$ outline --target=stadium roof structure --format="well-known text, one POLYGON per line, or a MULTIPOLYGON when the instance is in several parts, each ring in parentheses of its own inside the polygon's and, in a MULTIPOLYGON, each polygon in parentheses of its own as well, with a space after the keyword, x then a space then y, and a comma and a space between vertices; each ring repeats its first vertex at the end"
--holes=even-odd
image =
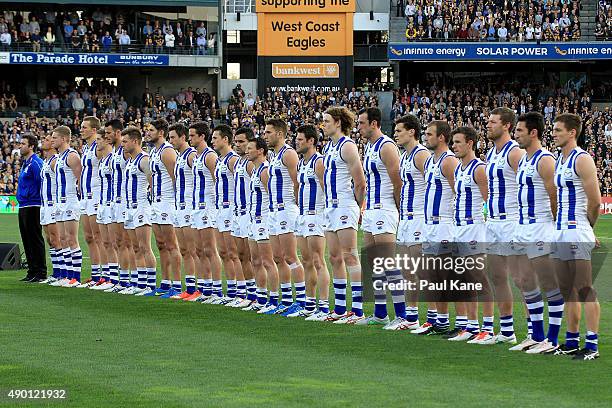
MULTIPOLYGON (((109 5, 124 6, 141 6, 164 7, 181 7, 190 6, 211 7, 215 7, 219 6, 219 0, 105 0, 103 3, 98 5, 101 7, 109 5)), ((3 6, 6 8, 8 4, 22 5, 27 4, 46 4, 81 5, 94 6, 86 0, 56 0, 52 1, 46 0, 11 0, 3 3, 3 6)))

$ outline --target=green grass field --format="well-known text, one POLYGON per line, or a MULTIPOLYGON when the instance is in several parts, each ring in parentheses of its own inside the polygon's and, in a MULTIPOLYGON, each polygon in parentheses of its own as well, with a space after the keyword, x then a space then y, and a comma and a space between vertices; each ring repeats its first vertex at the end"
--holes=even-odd
MULTIPOLYGON (((0 405, 41 406, 51 402, 11 402, 4 395, 10 389, 66 389, 68 397, 57 406, 169 407, 190 406, 199 407, 312 406, 316 407, 447 406, 612 407, 612 394, 609 389, 612 370, 612 347, 610 343, 612 304, 609 297, 602 304, 600 347, 602 358, 593 362, 579 362, 548 356, 532 356, 506 351, 507 346, 484 346, 452 343, 438 338, 418 337, 405 332, 387 332, 371 327, 352 327, 252 314, 219 306, 181 303, 153 298, 132 297, 84 290, 59 288, 18 282, 24 271, 0 271, 0 405)), ((0 214, 0 242, 20 242, 16 216, 0 214)), ((603 243, 612 244, 612 218, 601 219, 597 232, 603 243)), ((520 337, 526 332, 522 308, 516 305, 515 327, 520 337)), ((600 273, 608 275, 612 267, 608 259, 600 273)), ((90 266, 85 258, 84 271, 90 266)))

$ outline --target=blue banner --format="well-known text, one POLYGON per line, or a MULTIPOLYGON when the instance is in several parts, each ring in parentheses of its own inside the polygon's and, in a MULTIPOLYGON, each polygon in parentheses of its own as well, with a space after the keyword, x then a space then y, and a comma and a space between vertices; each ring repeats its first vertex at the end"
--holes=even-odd
POLYGON ((7 61, 6 55, 3 62, 13 64, 35 64, 58 65, 116 65, 139 66, 169 66, 169 55, 125 54, 108 54, 86 53, 45 53, 23 52, 9 52, 7 61))
POLYGON ((574 42, 552 43, 489 43, 483 42, 463 43, 389 43, 388 56, 390 60, 427 61, 517 61, 563 61, 612 59, 612 43, 608 42, 594 43, 580 43, 574 42))

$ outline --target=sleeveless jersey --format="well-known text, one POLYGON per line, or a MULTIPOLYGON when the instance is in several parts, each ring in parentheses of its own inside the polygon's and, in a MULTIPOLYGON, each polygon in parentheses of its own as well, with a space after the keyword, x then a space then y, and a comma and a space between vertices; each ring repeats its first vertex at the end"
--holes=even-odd
POLYGON ((159 148, 155 148, 151 151, 149 164, 151 172, 151 179, 152 181, 151 190, 153 202, 160 202, 164 201, 169 202, 173 202, 175 197, 174 190, 174 185, 165 165, 162 160, 162 154, 165 149, 174 149, 168 142, 164 142, 159 148))
POLYGON ((325 169, 324 178, 325 204, 326 208, 336 208, 347 205, 351 205, 356 202, 353 189, 353 181, 347 164, 341 155, 341 149, 347 143, 354 143, 354 141, 346 136, 342 136, 334 145, 332 141, 328 142, 325 149, 324 166, 325 169))
POLYGON ((233 151, 231 151, 223 157, 218 158, 217 164, 215 170, 215 185, 216 209, 231 208, 234 198, 234 185, 231 172, 229 168, 229 163, 230 159, 238 155, 233 151))
POLYGON ((74 149, 70 148, 58 155, 56 162, 55 172, 56 180, 56 197, 57 203, 65 203, 71 201, 79 202, 77 191, 77 187, 76 178, 72 170, 67 163, 67 156, 72 152, 78 154, 74 149))
POLYGON ((147 176, 141 169, 140 166, 142 159, 147 156, 145 152, 140 152, 135 158, 131 158, 127 161, 125 170, 126 182, 125 198, 128 208, 136 208, 149 200, 147 194, 149 186, 147 176))
POLYGON ((454 213, 455 225, 459 226, 470 225, 476 223, 484 223, 483 207, 484 203, 480 190, 475 180, 474 175, 477 168, 485 163, 478 159, 473 159, 464 169, 461 162, 457 167, 454 173, 455 181, 454 185, 456 194, 455 200, 454 213))
POLYGON ((557 188, 557 194, 558 208, 556 220, 556 230, 575 229, 589 229, 591 228, 587 215, 587 209, 588 201, 584 190, 582 181, 576 172, 576 161, 579 155, 584 154, 589 154, 577 146, 565 159, 561 153, 557 160, 555 170, 555 185, 557 188))
POLYGON ((245 214, 249 209, 250 192, 249 191, 250 177, 247 168, 249 161, 246 156, 239 159, 236 163, 234 171, 234 207, 237 214, 245 214))
POLYGON ((264 185, 261 179, 261 173, 269 167, 267 161, 265 161, 258 167, 253 169, 250 178, 250 215, 253 222, 262 220, 262 216, 268 215, 269 210, 269 197, 264 188, 264 185))
POLYGON ((188 147, 183 153, 178 155, 177 158, 174 170, 175 178, 175 208, 178 210, 182 210, 188 208, 193 209, 193 201, 194 179, 193 169, 189 166, 188 159, 189 155, 195 152, 194 147, 188 147))
POLYGON ((289 174, 288 168, 284 165, 282 161, 284 153, 289 150, 293 150, 291 146, 285 145, 277 153, 273 152, 270 153, 269 166, 268 195, 269 193, 269 207, 270 211, 281 211, 288 205, 294 204, 296 203, 293 183, 289 174))
POLYGON ((98 176, 98 169, 99 161, 96 154, 97 142, 95 141, 90 145, 83 145, 81 160, 82 170, 80 179, 81 197, 83 199, 97 199, 99 195, 100 183, 98 176))
POLYGON ((208 147, 194 159, 193 168, 194 178, 193 203, 193 209, 200 210, 208 208, 214 208, 215 204, 215 185, 212 174, 206 164, 206 159, 207 155, 215 151, 208 147))
POLYGON ((447 151, 442 153, 436 162, 433 154, 424 163, 426 186, 424 208, 426 224, 435 225, 441 222, 451 222, 452 216, 454 195, 447 179, 442 172, 441 165, 447 156, 454 156, 453 152, 447 151))
POLYGON ((383 146, 387 143, 391 143, 395 146, 395 142, 388 137, 384 135, 377 140, 373 144, 368 142, 365 148, 364 161, 363 166, 366 179, 366 209, 396 208, 393 186, 390 179, 388 172, 381 158, 380 153, 383 146))
POLYGON ((124 151, 122 146, 120 146, 113 150, 113 158, 112 162, 113 168, 113 192, 112 192, 115 202, 119 204, 122 203, 122 199, 126 186, 126 180, 125 171, 127 160, 124 155, 124 151))
POLYGON ((324 205, 323 190, 315 170, 317 161, 323 160, 323 156, 316 152, 307 162, 302 158, 299 163, 298 170, 299 191, 298 202, 299 210, 300 215, 315 215, 324 209, 324 205))
POLYGON ((400 176, 402 180, 402 187, 400 201, 400 219, 405 220, 412 220, 416 216, 423 216, 424 212, 424 202, 426 187, 424 175, 415 165, 414 158, 419 152, 428 150, 423 146, 419 144, 410 152, 404 152, 401 157, 400 164, 400 176))
POLYGON ((51 162, 55 159, 57 159, 57 155, 54 155, 44 160, 41 170, 41 195, 43 207, 53 206, 55 202, 56 186, 55 171, 51 166, 51 162))
POLYGON ((508 156, 511 150, 519 146, 515 140, 509 140, 498 153, 494 146, 487 154, 486 159, 486 172, 488 180, 488 201, 487 205, 488 217, 495 220, 516 219, 518 212, 518 206, 517 199, 518 187, 516 181, 516 174, 514 170, 510 165, 508 161, 508 156))
POLYGON ((113 202, 113 165, 112 161, 113 157, 113 153, 111 152, 99 162, 98 171, 98 175, 100 179, 100 189, 99 204, 104 205, 109 204, 113 202))
POLYGON ((545 156, 553 156, 547 151, 541 148, 530 157, 526 154, 521 158, 516 178, 518 184, 519 224, 530 224, 538 222, 545 222, 552 221, 552 217, 550 200, 542 179, 537 169, 538 164, 541 158, 545 156))

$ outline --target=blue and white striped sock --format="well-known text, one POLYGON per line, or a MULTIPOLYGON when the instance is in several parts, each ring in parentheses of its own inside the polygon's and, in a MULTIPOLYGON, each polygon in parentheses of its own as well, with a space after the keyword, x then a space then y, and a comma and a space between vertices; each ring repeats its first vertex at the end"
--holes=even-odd
POLYGON ((279 293, 276 291, 272 292, 269 292, 269 303, 274 306, 278 306, 279 297, 279 293))
POLYGON ((191 294, 195 293, 196 289, 196 277, 193 275, 186 275, 185 278, 186 289, 187 293, 191 294))
POLYGON ((172 289, 176 292, 181 293, 182 291, 182 281, 180 280, 173 280, 172 283, 172 289))
POLYGON ((212 291, 214 295, 218 297, 222 297, 223 296, 222 287, 222 281, 220 280, 216 280, 212 281, 212 291))
POLYGON ((204 292, 204 284, 205 280, 201 278, 197 278, 197 289, 202 295, 204 292))
POLYGON ((306 298, 305 305, 305 310, 309 312, 314 312, 316 308, 316 298, 307 296, 306 298))
POLYGON ((265 305, 267 302, 267 292, 266 288, 262 288, 258 287, 256 289, 257 303, 260 305, 265 305))
POLYGON ((151 290, 155 290, 157 285, 157 273, 155 268, 151 267, 147 267, 146 272, 147 270, 147 287, 151 289, 151 290))
POLYGON ((483 322, 482 331, 486 332, 492 335, 494 334, 494 317, 492 316, 483 316, 483 322))
POLYGON ((513 320, 513 315, 509 315, 505 316, 501 316, 500 319, 500 331, 503 336, 510 337, 515 334, 514 333, 513 320))
POLYGON ((404 290, 401 288, 402 274, 400 270, 393 270, 389 271, 386 271, 387 281, 392 285, 390 290, 396 318, 406 318, 405 295, 404 290))
POLYGON ((318 304, 319 311, 320 311, 324 313, 329 313, 329 300, 327 299, 319 299, 318 304))
POLYGON ((212 296, 213 292, 213 280, 211 279, 205 279, 204 282, 204 289, 203 294, 208 297, 208 296, 212 296))
POLYGON ((257 294, 257 290, 256 283, 255 279, 250 279, 246 281, 247 291, 247 299, 251 301, 255 301, 258 299, 257 294))
POLYGON ((456 316, 455 321, 455 328, 462 330, 465 330, 468 321, 467 316, 463 315, 459 315, 461 316, 456 316))
POLYGON ((120 286, 123 287, 128 287, 130 283, 130 274, 129 270, 121 269, 120 272, 119 276, 120 286))
POLYGON ((533 331, 532 338, 535 341, 540 342, 545 339, 543 320, 543 312, 544 304, 540 290, 539 288, 532 291, 526 292, 523 293, 528 309, 533 331))
POLYGON ((419 317, 418 312, 418 307, 417 307, 410 306, 406 307, 406 320, 409 322, 418 322, 419 317))
POLYGON ((296 301, 302 308, 305 307, 306 301, 306 294, 305 292, 306 290, 304 281, 300 282, 296 282, 295 285, 295 293, 296 301))
POLYGON ((63 249, 64 271, 63 278, 72 279, 73 274, 72 270, 72 266, 71 249, 69 248, 65 248, 63 249))
POLYGON ((427 314, 427 323, 432 324, 430 325, 435 325, 435 324, 437 320, 437 309, 428 309, 427 314))
POLYGON ((61 274, 60 270, 58 257, 57 253, 58 251, 54 248, 50 248, 49 253, 50 251, 50 255, 52 266, 52 277, 58 279, 61 274))
POLYGON ((352 294, 352 312, 357 316, 363 316, 363 289, 362 282, 351 282, 352 294))
POLYGON ((285 306, 290 306, 293 302, 292 290, 291 283, 286 283, 286 282, 280 284, 282 299, 281 297, 282 305, 285 306))
POLYGON ((82 252, 80 248, 75 248, 77 249, 72 249, 71 255, 72 267, 72 271, 73 273, 72 278, 75 279, 80 282, 81 280, 82 257, 82 252))
POLYGON ((138 267, 137 268, 137 287, 140 289, 145 289, 147 286, 147 272, 146 268, 138 267))
POLYGON ((598 351, 598 337, 597 333, 591 331, 587 331, 586 337, 585 340, 585 348, 589 350, 598 351))
POLYGON ((108 264, 109 272, 109 276, 111 283, 115 285, 119 283, 119 265, 116 263, 110 263, 108 264))
POLYGON ((92 264, 91 267, 91 277, 92 281, 97 282, 100 280, 100 265, 96 264, 92 264))
POLYGON ((138 270, 137 269, 130 271, 130 273, 131 278, 130 281, 130 286, 135 287, 139 286, 138 285, 138 270))
POLYGON ((101 267, 101 279, 104 279, 106 283, 107 282, 108 282, 110 278, 109 275, 109 265, 107 264, 103 264, 101 267))
POLYGON ((546 336, 550 343, 554 345, 558 345, 558 339, 561 326, 564 308, 564 301, 559 289, 558 288, 546 293, 548 304, 548 310, 549 324, 547 336, 546 336))
POLYGON ((533 326, 531 320, 528 315, 527 319, 526 317, 527 323, 527 332, 529 337, 532 337, 533 333, 533 326))
POLYGON ((386 287, 387 279, 385 274, 378 274, 374 273, 372 277, 374 292, 374 299, 375 303, 374 308, 374 316, 378 318, 383 319, 388 316, 387 305, 386 291, 386 287))
POLYGON ((565 344, 567 348, 576 349, 574 348, 579 348, 580 337, 579 332, 571 332, 567 331, 566 333, 566 337, 565 344))
POLYGON ((234 280, 227 280, 226 283, 226 289, 227 297, 233 299, 236 297, 236 289, 237 291, 236 285, 236 281, 234 280))
POLYGON ((171 281, 166 279, 162 279, 160 286, 160 289, 164 291, 167 291, 171 289, 171 281))
POLYGON ((344 315, 346 312, 346 293, 347 279, 333 279, 334 293, 335 297, 335 301, 334 312, 339 315, 344 315))
POLYGON ((238 281, 237 282, 237 297, 244 299, 246 298, 246 283, 244 280, 240 280, 238 281))
POLYGON ((449 314, 447 313, 444 314, 438 313, 435 325, 438 329, 443 329, 441 330, 448 329, 449 327, 449 314))
POLYGON ((479 333, 480 329, 478 320, 468 320, 465 331, 466 330, 470 333, 475 335, 479 333))

